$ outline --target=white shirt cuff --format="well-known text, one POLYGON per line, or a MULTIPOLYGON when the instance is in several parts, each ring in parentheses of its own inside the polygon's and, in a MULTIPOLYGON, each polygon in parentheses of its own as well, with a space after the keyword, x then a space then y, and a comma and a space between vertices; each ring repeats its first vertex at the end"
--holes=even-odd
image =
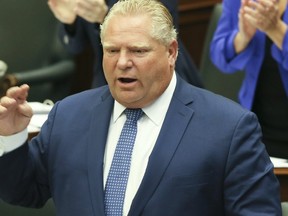
POLYGON ((24 144, 28 138, 28 133, 27 129, 26 129, 22 131, 16 134, 15 134, 8 136, 0 136, 0 157, 6 153, 10 152, 18 148, 24 144))

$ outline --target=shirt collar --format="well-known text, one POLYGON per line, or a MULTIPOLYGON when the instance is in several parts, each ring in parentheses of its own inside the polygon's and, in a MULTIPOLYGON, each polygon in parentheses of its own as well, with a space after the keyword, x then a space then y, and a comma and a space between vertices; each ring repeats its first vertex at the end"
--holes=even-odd
MULTIPOLYGON (((161 124, 161 123, 165 117, 167 111, 171 100, 175 89, 176 87, 176 75, 174 70, 174 72, 171 81, 167 88, 160 97, 153 102, 153 103, 146 107, 142 108, 143 111, 147 117, 157 125, 161 124)), ((122 114, 126 108, 126 107, 120 104, 119 102, 115 101, 114 105, 113 116, 113 122, 116 122, 117 120, 122 114)))

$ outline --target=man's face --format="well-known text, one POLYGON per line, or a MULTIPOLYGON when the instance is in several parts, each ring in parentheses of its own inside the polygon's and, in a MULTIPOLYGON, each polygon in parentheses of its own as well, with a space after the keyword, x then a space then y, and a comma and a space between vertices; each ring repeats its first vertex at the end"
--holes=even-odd
POLYGON ((172 76, 177 55, 178 44, 175 40, 167 47, 157 41, 150 36, 151 24, 151 19, 147 16, 143 15, 131 16, 119 16, 113 17, 107 27, 103 40, 103 51, 104 49, 103 63, 104 73, 114 99, 124 106, 131 108, 141 108, 150 104, 163 93, 169 84, 172 76))

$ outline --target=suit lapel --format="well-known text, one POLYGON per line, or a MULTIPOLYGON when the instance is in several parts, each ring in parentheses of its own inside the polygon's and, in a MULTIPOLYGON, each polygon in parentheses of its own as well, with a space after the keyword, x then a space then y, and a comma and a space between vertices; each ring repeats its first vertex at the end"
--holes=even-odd
POLYGON ((87 158, 88 175, 90 191, 90 195, 95 215, 99 216, 104 215, 104 201, 103 196, 104 192, 103 187, 103 159, 110 120, 111 114, 113 107, 113 100, 109 92, 106 92, 102 98, 102 102, 96 106, 91 115, 90 129, 88 141, 89 142, 87 152, 88 157, 87 158))
POLYGON ((140 215, 145 206, 153 194, 159 184, 166 169, 168 167, 173 155, 177 148, 189 122, 191 119, 194 111, 190 107, 186 106, 192 102, 191 95, 189 96, 185 90, 185 85, 187 88, 187 84, 184 84, 182 80, 178 77, 178 82, 172 99, 161 130, 157 140, 154 148, 150 156, 146 171, 141 184, 131 206, 130 211, 128 215, 131 216, 140 215))

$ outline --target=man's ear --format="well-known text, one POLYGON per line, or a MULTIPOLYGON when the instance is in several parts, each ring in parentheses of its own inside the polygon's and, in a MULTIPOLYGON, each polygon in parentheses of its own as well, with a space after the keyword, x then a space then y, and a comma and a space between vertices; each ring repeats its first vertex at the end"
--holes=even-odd
POLYGON ((173 66, 174 68, 175 64, 176 60, 177 60, 178 52, 178 44, 177 40, 173 40, 170 44, 168 48, 169 56, 169 61, 172 67, 173 66))

